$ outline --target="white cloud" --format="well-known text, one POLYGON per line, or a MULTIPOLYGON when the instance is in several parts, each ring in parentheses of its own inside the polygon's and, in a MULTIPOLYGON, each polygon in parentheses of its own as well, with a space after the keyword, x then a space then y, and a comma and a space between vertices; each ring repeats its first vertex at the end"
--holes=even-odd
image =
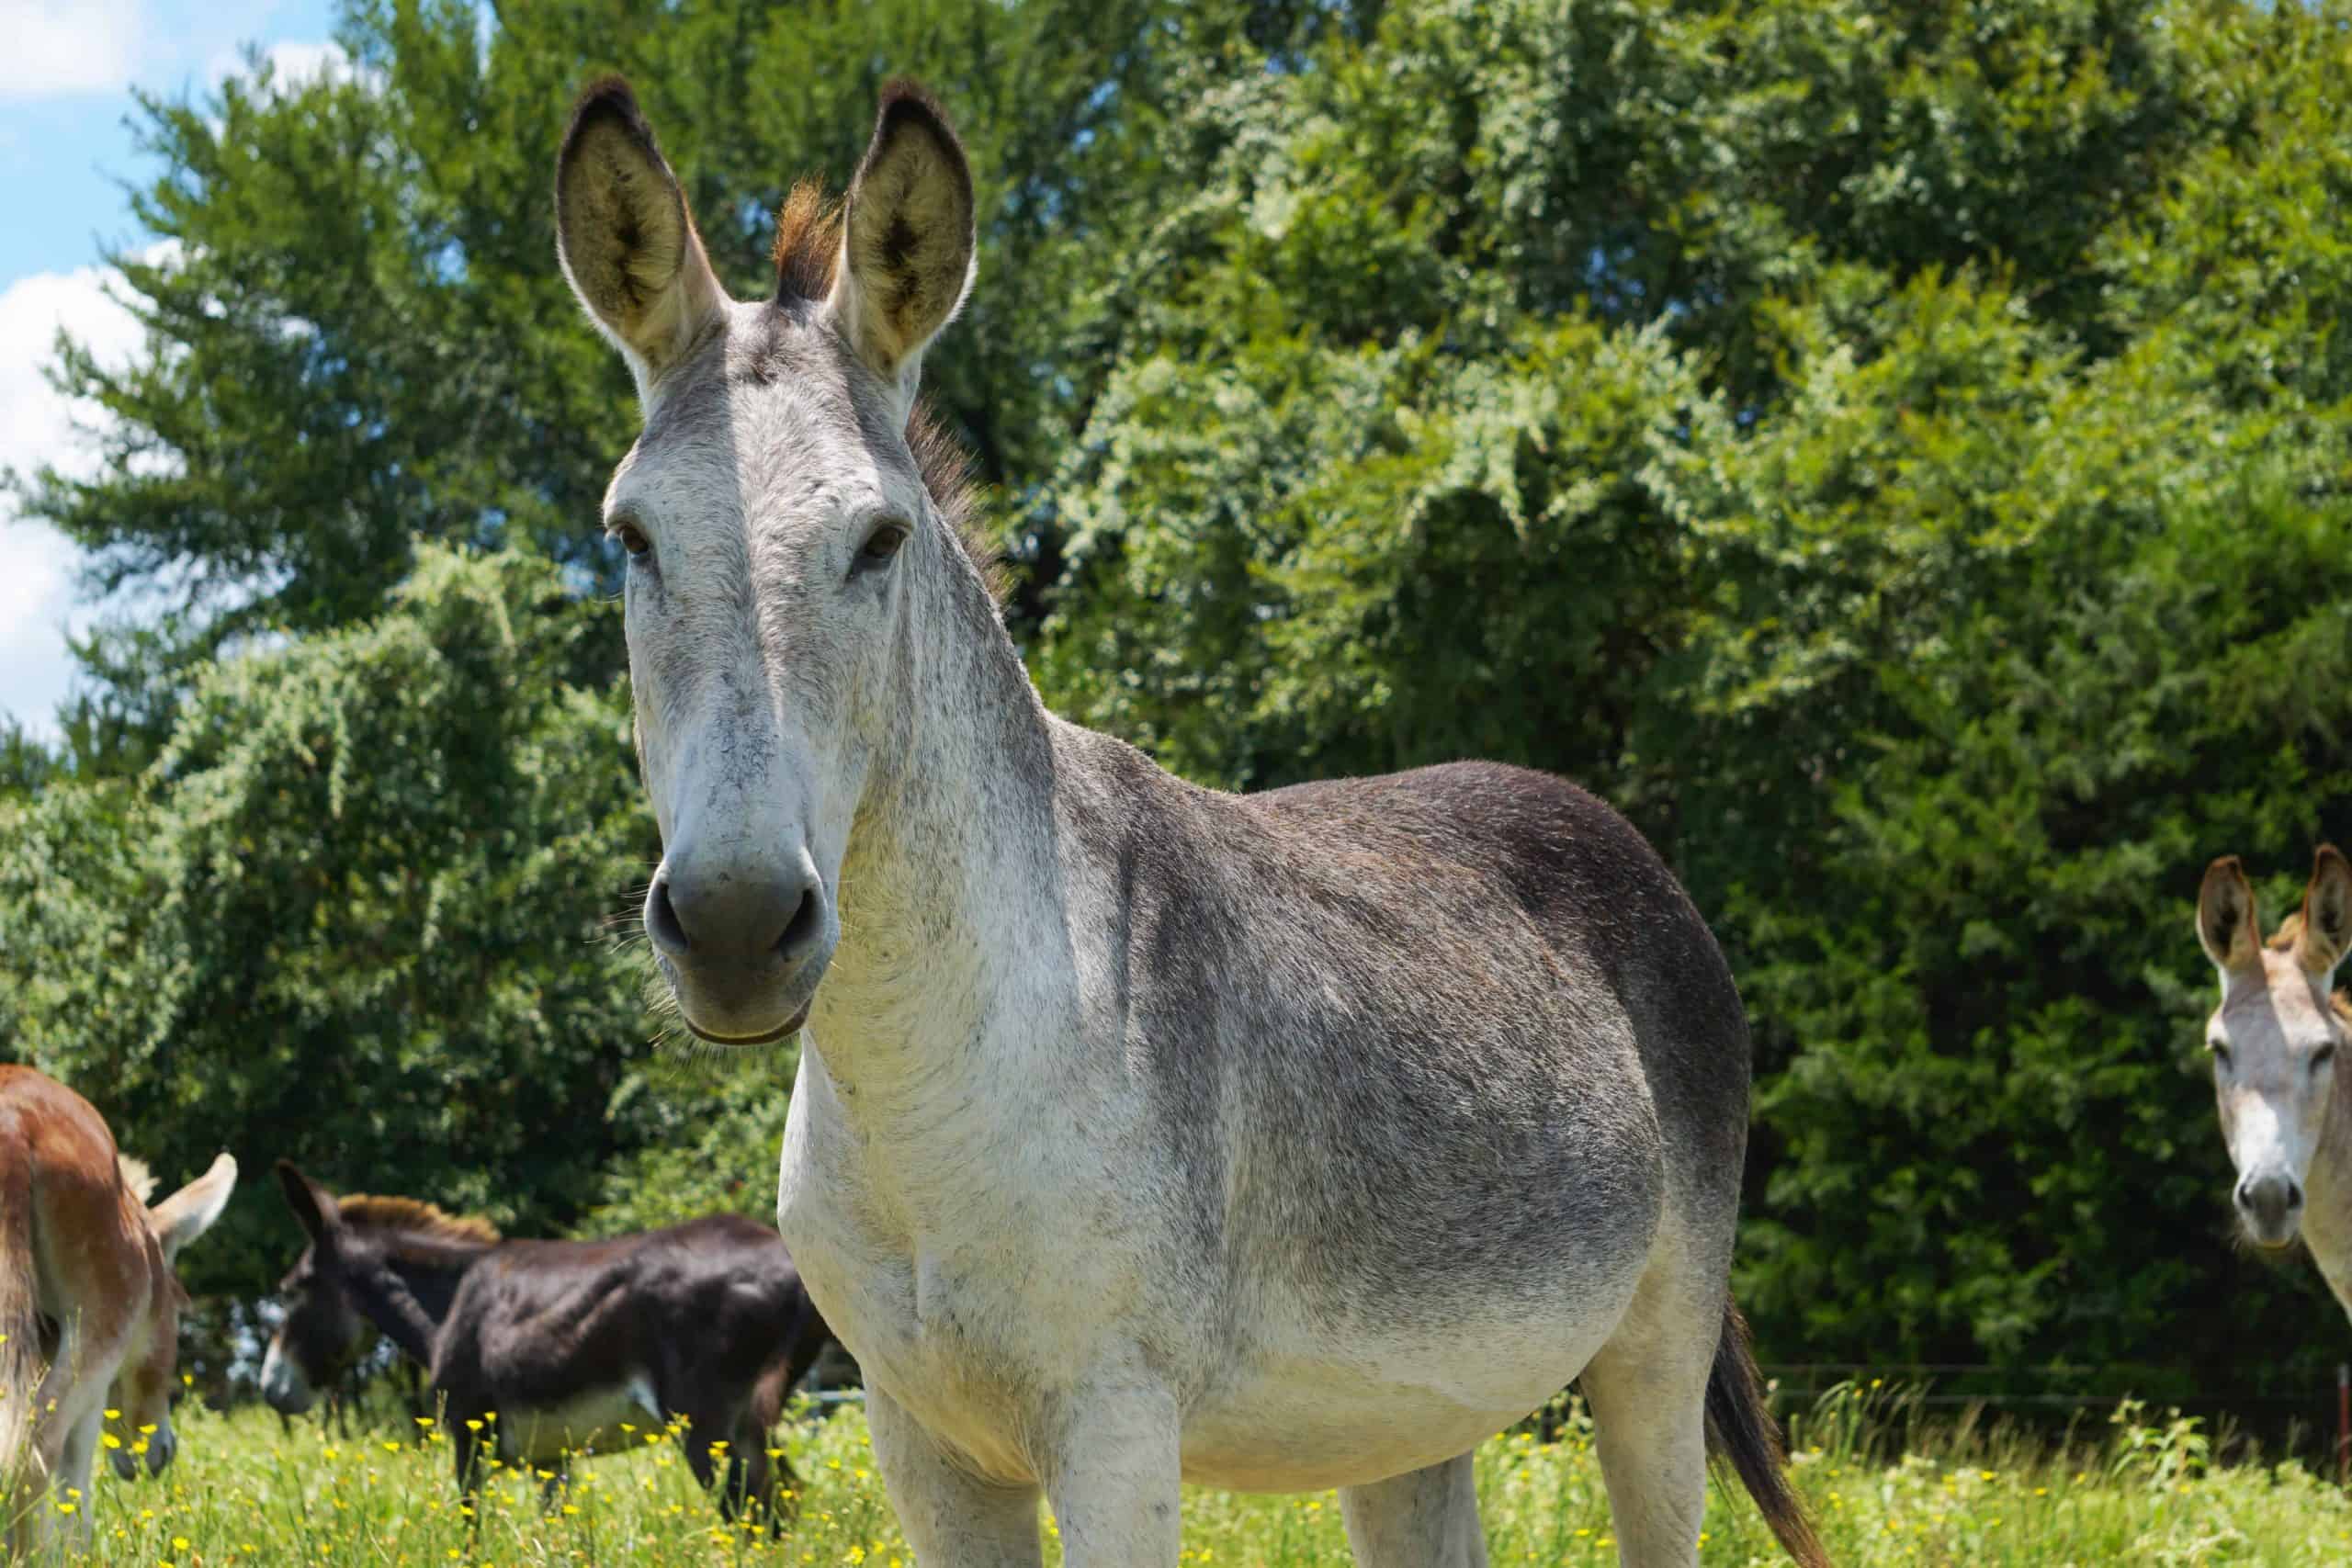
POLYGON ((141 40, 147 36, 141 0, 77 0, 69 6, 53 0, 0 0, 0 38, 7 40, 0 54, 0 101, 32 99, 79 93, 120 90, 128 85, 141 62, 141 40))
MULTIPOLYGON (((319 81, 340 85, 354 79, 356 73, 352 60, 340 45, 331 40, 282 40, 263 51, 260 57, 272 70, 274 85, 280 91, 289 91, 319 81)), ((234 49, 218 52, 209 62, 209 74, 216 84, 232 75, 254 74, 243 50, 234 49)))
POLYGON ((304 82, 322 78, 335 83, 350 79, 353 64, 342 46, 331 40, 312 41, 288 41, 273 44, 264 57, 270 62, 278 80, 304 82))
MULTIPOLYGON (((0 467, 28 473, 47 464, 69 474, 90 474, 98 458, 89 428, 103 423, 103 410, 60 395, 42 377, 61 328, 107 362, 128 359, 142 340, 139 323, 110 292, 119 288, 120 275, 111 267, 85 267, 64 273, 40 273, 19 278, 0 294, 0 467)), ((66 632, 86 630, 96 607, 75 601, 74 577, 80 558, 74 547, 44 523, 16 517, 9 501, 0 502, 0 707, 41 734, 51 731, 53 710, 69 685, 74 669, 65 645, 66 632)))

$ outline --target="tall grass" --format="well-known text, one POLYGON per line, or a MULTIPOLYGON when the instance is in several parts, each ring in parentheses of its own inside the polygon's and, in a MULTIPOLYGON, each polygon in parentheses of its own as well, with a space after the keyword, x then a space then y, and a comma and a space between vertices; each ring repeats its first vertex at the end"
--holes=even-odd
MULTIPOLYGON (((179 1417, 181 1459, 162 1482, 96 1481, 92 1497, 66 1500, 91 1517, 96 1561, 181 1568, 236 1563, 699 1564, 733 1562, 911 1568, 854 1409, 781 1428, 778 1441, 800 1473, 796 1518, 779 1538, 725 1525, 688 1474, 673 1432, 642 1431, 638 1452, 580 1462, 550 1486, 547 1472, 499 1471, 466 1517, 454 1491, 445 1435, 428 1425, 339 1438, 309 1425, 288 1432, 265 1410, 215 1416, 189 1404, 179 1417)), ((2258 1563, 2269 1568, 2352 1562, 2352 1501, 2297 1463, 2219 1465, 2198 1422, 2127 1404, 2060 1443, 1969 1419, 1931 1421, 1904 1392, 1867 1383, 1835 1389, 1795 1423, 1794 1476, 1839 1564, 2058 1565, 2258 1563)), ((1481 1450, 1477 1474, 1494 1563, 1613 1563, 1616 1554, 1589 1418, 1571 1403, 1546 1427, 1502 1436, 1481 1450)), ((1247 1568, 1340 1568, 1349 1562, 1335 1494, 1258 1496, 1187 1493, 1184 1562, 1247 1568)), ((1715 1485, 1700 1556, 1709 1568, 1784 1562, 1736 1483, 1715 1485)), ((1049 1518, 1046 1560, 1061 1560, 1049 1518)))

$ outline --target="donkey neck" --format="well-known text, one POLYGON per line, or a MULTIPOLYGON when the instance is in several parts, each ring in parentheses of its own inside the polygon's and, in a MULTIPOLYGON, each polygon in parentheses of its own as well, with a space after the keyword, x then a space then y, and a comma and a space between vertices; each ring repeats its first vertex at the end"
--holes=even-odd
POLYGON ((2306 1208, 2301 1229, 2305 1246, 2340 1303, 2352 1314, 2352 1072, 2338 1070, 2335 1075, 2326 1119, 2306 1175, 2306 1208))
POLYGON ((924 635, 903 650, 899 719, 876 758, 849 836, 837 886, 842 934, 812 1014, 811 1045, 831 1079, 854 1094, 870 1089, 888 1102, 913 1080, 935 1080, 942 1067, 962 1059, 1020 984, 1020 947, 1058 907, 1051 828, 1055 751, 1052 724, 977 573, 961 558, 948 562, 910 619, 924 635))
POLYGON ((401 1237, 390 1242, 374 1267, 353 1281, 353 1297, 365 1314, 408 1356, 429 1370, 433 1361, 433 1342, 448 1314, 464 1274, 496 1245, 492 1243, 401 1237))

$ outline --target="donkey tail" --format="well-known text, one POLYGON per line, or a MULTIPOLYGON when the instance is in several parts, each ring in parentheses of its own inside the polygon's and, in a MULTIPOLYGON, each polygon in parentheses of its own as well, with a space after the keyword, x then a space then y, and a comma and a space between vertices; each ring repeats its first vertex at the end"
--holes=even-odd
POLYGON ((1726 1299, 1722 1332, 1707 1389, 1704 1407, 1709 1445, 1715 1456, 1728 1460, 1783 1549, 1803 1568, 1829 1568, 1829 1561, 1802 1505, 1788 1483, 1781 1437, 1766 1406, 1760 1374, 1754 1359, 1747 1324, 1735 1304, 1726 1299))
POLYGON ((0 1124, 0 1498, 13 1495, 16 1485, 36 1485, 39 1480, 24 1472, 36 1461, 30 1438, 42 1373, 34 1244, 32 1159, 29 1148, 12 1118, 0 1124))

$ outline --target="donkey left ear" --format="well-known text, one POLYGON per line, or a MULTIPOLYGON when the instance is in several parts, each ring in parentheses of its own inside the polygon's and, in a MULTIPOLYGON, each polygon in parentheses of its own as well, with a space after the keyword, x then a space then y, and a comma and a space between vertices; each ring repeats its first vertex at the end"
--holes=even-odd
POLYGON ((2306 973, 2324 978, 2332 975, 2352 947, 2352 863, 2331 843, 2320 847, 2303 903, 2301 929, 2296 940, 2295 957, 2306 973))
POLYGON ((874 135, 850 189, 830 308, 848 341, 866 364, 910 400, 921 353, 962 307, 976 269, 975 199, 968 164, 960 142, 936 103, 917 85, 896 81, 885 88, 874 135))
POLYGON ((210 1227, 224 1209, 234 1189, 238 1171, 237 1163, 228 1152, 220 1153, 205 1174, 149 1210, 150 1223, 168 1261, 173 1261, 186 1246, 210 1227))

